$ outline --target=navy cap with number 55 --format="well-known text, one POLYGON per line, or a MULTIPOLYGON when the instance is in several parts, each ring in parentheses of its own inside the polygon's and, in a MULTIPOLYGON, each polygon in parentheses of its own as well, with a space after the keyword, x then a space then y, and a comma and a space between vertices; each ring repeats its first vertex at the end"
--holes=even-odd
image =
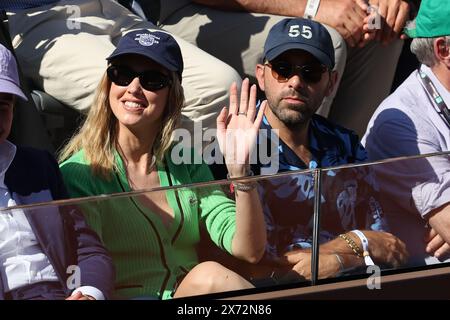
POLYGON ((333 42, 329 33, 323 25, 315 21, 301 18, 286 18, 274 25, 271 29, 266 40, 264 47, 264 59, 271 61, 283 53, 289 50, 294 49, 304 50, 310 53, 323 64, 333 70, 335 62, 333 42))

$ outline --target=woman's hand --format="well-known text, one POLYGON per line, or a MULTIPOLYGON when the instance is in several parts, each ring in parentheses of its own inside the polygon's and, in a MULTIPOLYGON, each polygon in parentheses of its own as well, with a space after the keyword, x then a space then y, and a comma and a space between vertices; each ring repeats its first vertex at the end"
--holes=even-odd
POLYGON ((256 110, 256 85, 252 85, 249 92, 249 81, 246 77, 242 84, 240 102, 238 98, 238 91, 236 83, 233 83, 230 88, 230 108, 224 107, 217 118, 217 136, 220 149, 225 159, 230 178, 247 176, 250 168, 250 157, 255 148, 258 131, 260 127, 266 104, 265 100, 261 105, 255 120, 256 110))

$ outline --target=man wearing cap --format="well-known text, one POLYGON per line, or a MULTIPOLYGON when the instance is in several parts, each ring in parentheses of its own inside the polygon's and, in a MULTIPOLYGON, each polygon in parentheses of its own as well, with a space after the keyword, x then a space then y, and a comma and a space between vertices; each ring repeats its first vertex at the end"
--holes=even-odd
POLYGON ((16 62, 11 52, 0 44, 0 229, 0 299, 66 299, 73 300, 104 299, 110 297, 114 280, 114 271, 111 260, 95 233, 87 227, 81 212, 71 206, 58 207, 53 206, 38 208, 9 210, 6 208, 67 198, 67 194, 56 162, 48 152, 18 147, 6 140, 11 129, 13 109, 16 97, 27 100, 20 87, 16 62), (71 283, 71 275, 79 279, 79 283, 71 283))
MULTIPOLYGON (((285 19, 274 25, 270 31, 264 47, 264 61, 256 66, 255 72, 259 86, 266 93, 267 103, 261 129, 267 136, 259 135, 258 150, 264 150, 278 140, 277 154, 272 154, 269 163, 263 163, 260 158, 257 164, 252 164, 252 171, 256 174, 266 174, 322 167, 329 167, 365 161, 367 156, 355 132, 333 124, 315 112, 325 97, 331 93, 336 82, 337 74, 332 70, 334 65, 334 51, 330 33, 319 23, 309 19, 285 19)), ((357 229, 383 229, 383 218, 377 200, 366 169, 361 167, 342 171, 336 170, 323 188, 322 197, 322 211, 327 215, 321 222, 320 243, 325 244, 321 249, 319 277, 335 276, 344 267, 354 267, 364 265, 364 260, 354 254, 350 247, 340 238, 335 239, 340 233, 345 233, 361 246, 362 240, 357 233, 347 231, 357 229)), ((311 174, 300 173, 261 180, 258 184, 267 225, 268 241, 264 262, 276 261, 284 255, 289 263, 294 263, 294 270, 307 278, 309 277, 311 253, 302 249, 310 250, 312 243, 312 235, 314 196, 314 182, 311 174)), ((370 254, 375 262, 397 266, 405 261, 406 255, 401 243, 393 236, 382 232, 364 231, 364 235, 368 238, 370 254), (393 249, 399 254, 395 257, 386 253, 393 249), (391 250, 384 246, 388 243, 392 244, 391 250)), ((259 271, 250 266, 250 276, 258 277, 252 272, 259 271)))
MULTIPOLYGON (((161 0, 160 26, 172 33, 197 46, 232 66, 242 75, 254 80, 254 65, 261 60, 261 49, 272 26, 286 17, 303 17, 323 23, 331 35, 335 50, 335 69, 339 72, 338 81, 333 92, 325 98, 317 113, 327 116, 335 122, 353 130, 362 135, 369 119, 377 105, 389 94, 403 42, 399 38, 410 11, 409 1, 395 0, 233 0, 161 0), (370 90, 373 85, 377 85, 377 90, 370 90)), ((143 4, 150 1, 138 1, 143 4)))
MULTIPOLYGON (((412 73, 393 94, 386 98, 378 108, 370 121, 362 141, 366 148, 370 160, 378 160, 394 157, 450 151, 450 2, 435 0, 422 1, 417 18, 405 31, 408 36, 412 37, 411 50, 421 63, 420 68, 412 73)), ((436 263, 446 258, 449 249, 450 235, 450 163, 448 156, 435 156, 422 159, 396 162, 388 165, 374 167, 380 181, 389 187, 381 189, 386 200, 386 217, 391 229, 399 233, 417 262, 436 263)))

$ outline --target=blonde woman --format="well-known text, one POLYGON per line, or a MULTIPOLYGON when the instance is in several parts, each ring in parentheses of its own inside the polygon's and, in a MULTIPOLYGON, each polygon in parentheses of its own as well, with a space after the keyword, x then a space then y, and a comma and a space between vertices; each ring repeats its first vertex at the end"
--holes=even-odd
MULTIPOLYGON (((131 191, 157 187, 207 181, 213 179, 208 167, 204 164, 174 164, 170 156, 171 136, 179 121, 184 99, 181 81, 183 62, 178 45, 170 35, 157 31, 137 30, 125 35, 114 52, 107 58, 109 65, 99 86, 96 98, 84 124, 61 153, 61 169, 70 194, 75 197, 131 191)), ((254 263, 260 260, 264 252, 266 241, 265 224, 256 188, 250 183, 235 184, 236 202, 229 200, 219 189, 207 189, 211 192, 191 190, 146 193, 140 196, 107 201, 96 206, 87 206, 86 214, 89 224, 97 231, 112 257, 117 271, 116 296, 123 298, 148 297, 167 298, 248 288, 253 286, 239 275, 214 262, 198 263, 195 246, 199 241, 199 229, 204 226, 212 239, 218 246, 239 258, 254 263)), ((230 109, 224 108, 217 119, 218 139, 222 147, 234 143, 232 129, 244 129, 254 138, 261 122, 264 109, 264 104, 256 115, 256 87, 249 88, 248 80, 244 80, 239 104, 236 84, 231 87, 230 109)), ((249 176, 249 150, 245 149, 245 164, 239 164, 224 150, 230 177, 249 176)))

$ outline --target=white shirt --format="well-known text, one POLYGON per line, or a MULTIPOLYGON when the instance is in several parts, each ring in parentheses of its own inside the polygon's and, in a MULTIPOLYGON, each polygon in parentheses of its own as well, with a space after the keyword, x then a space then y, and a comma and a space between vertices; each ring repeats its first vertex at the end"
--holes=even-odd
MULTIPOLYGON (((401 86, 380 105, 372 117, 362 141, 368 153, 369 160, 374 161, 394 157, 450 151, 450 129, 435 109, 434 103, 420 81, 418 72, 414 71, 401 86)), ((421 168, 414 168, 409 178, 417 180, 412 184, 406 177, 402 176, 404 182, 415 186, 413 190, 413 204, 423 217, 432 210, 445 204, 450 198, 450 160, 446 157, 434 157, 428 159, 429 166, 421 168), (427 180, 426 183, 420 183, 421 179, 418 174, 423 174, 423 180, 427 180), (431 181, 430 177, 438 178, 431 181)), ((422 65, 421 69, 431 80, 446 104, 450 107, 450 93, 440 82, 427 66, 422 65)), ((411 188, 407 192, 411 193, 411 188)))
MULTIPOLYGON (((414 71, 401 85, 397 90, 382 102, 375 112, 370 121, 362 142, 366 149, 370 161, 402 156, 407 156, 450 151, 450 130, 445 121, 436 110, 437 106, 424 87, 419 77, 418 71, 414 71)), ((412 258, 425 258, 427 263, 434 263, 439 262, 434 258, 427 257, 425 253, 425 243, 423 239, 427 214, 434 209, 438 208, 450 201, 450 156, 435 156, 429 158, 396 162, 372 166, 379 179, 382 196, 389 200, 382 203, 392 232, 406 242, 412 258)), ((421 70, 430 78, 446 105, 450 107, 450 93, 427 66, 422 65, 421 70)))
MULTIPOLYGON (((12 209, 14 210, 0 212, 0 274, 4 288, 4 293, 21 287, 35 283, 46 281, 59 281, 54 269, 48 258, 43 252, 27 219, 23 210, 19 209, 12 209)), ((16 206, 16 202, 4 182, 6 172, 13 161, 16 151, 16 146, 7 141, 0 145, 0 208, 16 206)), ((84 286, 77 289, 74 293, 80 291, 84 294, 90 295, 97 299, 104 299, 102 292, 94 287, 84 286)))

